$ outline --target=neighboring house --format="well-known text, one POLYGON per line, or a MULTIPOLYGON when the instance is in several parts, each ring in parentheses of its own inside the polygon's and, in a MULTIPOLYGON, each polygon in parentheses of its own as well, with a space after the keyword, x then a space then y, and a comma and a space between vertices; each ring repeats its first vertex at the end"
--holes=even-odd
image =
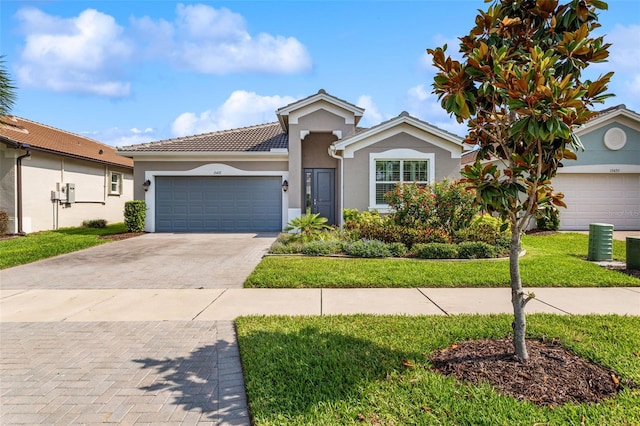
MULTIPOLYGON (((640 230, 640 115, 621 105, 601 111, 584 125, 574 129, 584 146, 584 151, 577 153, 578 160, 565 160, 552 183, 555 190, 564 194, 567 208, 560 208, 560 230, 588 230, 591 223, 602 223, 613 224, 615 230, 640 230)), ((462 165, 475 161, 475 151, 463 154, 462 165)))
POLYGON ((133 199, 133 162, 116 154, 115 148, 81 136, 18 117, 6 117, 0 124, 0 210, 6 211, 10 218, 9 233, 26 233, 81 225, 84 220, 105 219, 110 223, 123 221, 124 202, 133 199))
POLYGON ((406 113, 368 129, 356 127, 364 113, 363 109, 320 90, 318 93, 278 109, 276 122, 119 148, 119 155, 134 158, 134 198, 147 201, 146 230, 152 232, 244 232, 281 231, 289 221, 308 211, 321 213, 332 225, 342 222, 342 208, 375 209, 383 211, 388 208, 382 195, 397 183, 403 181, 432 182, 446 178, 458 179, 462 149, 461 138, 410 116, 406 113))

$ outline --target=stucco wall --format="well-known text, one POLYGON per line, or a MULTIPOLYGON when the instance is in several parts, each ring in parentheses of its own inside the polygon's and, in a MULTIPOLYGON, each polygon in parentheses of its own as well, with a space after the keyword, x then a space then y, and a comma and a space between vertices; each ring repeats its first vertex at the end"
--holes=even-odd
POLYGON ((585 133, 579 137, 585 148, 585 151, 577 153, 578 159, 574 161, 564 161, 566 167, 603 164, 640 165, 640 132, 620 122, 613 122, 585 133), (604 142, 604 136, 607 131, 616 127, 621 129, 625 132, 627 140, 625 146, 619 150, 614 150, 608 149, 604 142))
POLYGON ((389 138, 354 152, 354 158, 348 158, 344 160, 345 185, 344 208, 355 208, 361 211, 366 210, 370 207, 369 201, 370 177, 370 154, 383 152, 388 150, 405 148, 424 153, 433 153, 435 157, 435 180, 441 180, 445 178, 456 179, 460 177, 460 158, 452 158, 450 152, 405 133, 399 133, 389 138))
POLYGON ((206 165, 215 164, 225 164, 233 168, 250 172, 261 171, 269 172, 274 171, 286 171, 288 166, 286 161, 225 161, 222 159, 219 161, 146 161, 136 160, 134 168, 134 197, 141 200, 145 200, 145 192, 141 184, 145 181, 145 174, 149 171, 175 171, 177 176, 206 165))
MULTIPOLYGON (((352 135, 355 130, 354 124, 346 124, 345 116, 340 116, 321 108, 330 106, 323 101, 314 106, 318 108, 309 114, 297 118, 297 123, 291 123, 289 127, 289 172, 290 180, 289 207, 300 209, 302 205, 303 194, 302 171, 305 167, 330 168, 337 168, 337 160, 331 158, 327 152, 328 145, 312 145, 311 142, 324 138, 323 134, 331 135, 333 131, 340 131, 343 138, 352 135), (311 132, 301 143, 300 136, 300 131, 307 131, 311 132), (321 132, 319 135, 312 132, 321 132), (307 147, 312 148, 305 152, 307 147), (311 143, 307 143, 307 137, 311 143), (326 166, 319 165, 326 164, 326 166)), ((345 110, 344 114, 349 116, 353 121, 353 114, 345 110)))
MULTIPOLYGON (((33 151, 30 156, 22 161, 23 207, 23 230, 27 233, 73 226, 80 226, 84 220, 97 219, 105 219, 108 223, 123 222, 124 203, 133 198, 133 175, 129 169, 110 166, 33 151), (68 204, 51 201, 51 191, 61 189, 67 183, 74 183, 76 190, 76 203, 68 204), (122 195, 108 195, 109 177, 111 171, 123 174, 122 195)), ((12 231, 17 232, 16 225, 12 231)))
POLYGON ((15 182, 16 178, 15 173, 16 156, 23 152, 8 148, 4 144, 0 144, 0 210, 4 211, 10 216, 8 232, 14 233, 16 228, 15 219, 15 209, 16 205, 15 198, 15 182))

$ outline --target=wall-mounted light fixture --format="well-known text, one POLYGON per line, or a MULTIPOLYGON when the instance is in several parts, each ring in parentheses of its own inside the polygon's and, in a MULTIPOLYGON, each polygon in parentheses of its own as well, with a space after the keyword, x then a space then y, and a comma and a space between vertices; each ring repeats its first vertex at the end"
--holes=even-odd
POLYGON ((287 192, 289 187, 289 184, 287 180, 284 180, 282 184, 282 188, 284 192, 287 192))
POLYGON ((151 181, 147 179, 142 185, 144 189, 145 192, 148 191, 148 190, 151 185, 151 181))

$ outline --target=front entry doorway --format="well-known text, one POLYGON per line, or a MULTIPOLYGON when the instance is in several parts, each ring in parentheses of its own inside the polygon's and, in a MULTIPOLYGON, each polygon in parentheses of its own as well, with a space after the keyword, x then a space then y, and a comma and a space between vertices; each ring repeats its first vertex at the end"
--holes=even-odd
POLYGON ((304 200, 305 212, 318 213, 323 217, 328 219, 327 224, 336 225, 335 209, 335 169, 320 168, 304 169, 304 178, 305 198, 304 200))

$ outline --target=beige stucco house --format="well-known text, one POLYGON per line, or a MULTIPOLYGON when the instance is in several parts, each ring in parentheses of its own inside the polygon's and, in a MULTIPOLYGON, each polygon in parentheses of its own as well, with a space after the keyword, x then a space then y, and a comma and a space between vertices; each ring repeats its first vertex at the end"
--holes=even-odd
POLYGON ((114 147, 100 143, 91 139, 18 117, 5 117, 0 124, 0 210, 7 212, 10 220, 8 233, 26 233, 81 225, 84 220, 105 219, 110 223, 123 221, 124 202, 133 199, 133 161, 117 155, 114 147))
MULTIPOLYGON (((567 208, 560 208, 560 230, 588 230, 591 223, 604 223, 614 225, 614 230, 640 230, 640 114, 620 105, 601 111, 584 125, 573 130, 584 146, 584 151, 577 153, 577 160, 564 161, 552 183, 555 190, 565 195, 563 201, 567 204, 567 208)), ((463 154, 462 165, 475 161, 475 150, 463 154)))
POLYGON ((445 178, 459 178, 462 139, 405 113, 368 129, 357 127, 365 109, 321 91, 315 94, 276 110, 276 122, 119 148, 118 154, 134 159, 134 197, 146 201, 148 208, 146 230, 152 232, 242 232, 281 231, 290 220, 310 211, 328 218, 330 224, 341 224, 343 208, 387 210, 383 195, 399 181, 431 182, 445 178))

